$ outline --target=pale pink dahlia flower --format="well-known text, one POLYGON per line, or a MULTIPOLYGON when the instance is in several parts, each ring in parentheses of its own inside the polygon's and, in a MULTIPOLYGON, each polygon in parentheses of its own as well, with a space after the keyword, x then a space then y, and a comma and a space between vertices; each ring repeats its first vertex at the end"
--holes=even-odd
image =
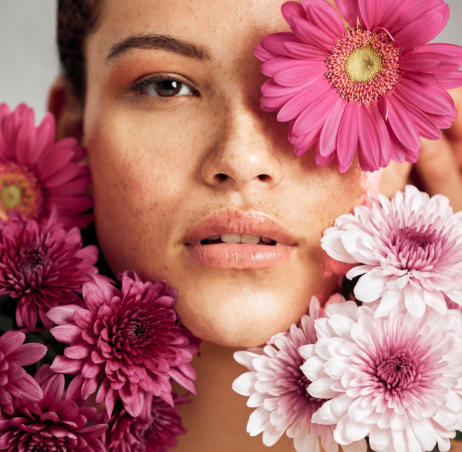
POLYGON ((413 318, 409 312, 403 313, 393 310, 388 317, 374 318, 373 309, 365 306, 359 307, 352 301, 327 307, 328 318, 316 320, 315 325, 318 341, 315 345, 307 345, 300 348, 300 354, 307 360, 301 369, 311 382, 308 391, 312 397, 328 399, 313 416, 313 421, 322 425, 335 425, 334 438, 342 447, 369 436, 370 445, 374 451, 400 452, 432 451, 437 442, 440 452, 449 451, 450 441, 462 427, 462 318, 460 311, 450 310, 445 317, 434 311, 428 311, 422 319, 413 318))
POLYGON ((44 326, 48 329, 54 325, 45 314, 48 310, 59 305, 81 301, 75 292, 81 292, 83 283, 88 280, 87 274, 94 274, 98 272, 95 265, 99 251, 95 245, 82 248, 81 232, 76 228, 66 231, 57 221, 55 208, 49 219, 41 223, 23 216, 15 212, 11 214, 10 222, 6 223, 0 219, 0 295, 6 294, 19 299, 16 311, 16 321, 18 326, 33 329, 37 321, 37 310, 44 326))
POLYGON ((137 418, 132 417, 124 408, 115 412, 108 423, 109 427, 103 436, 103 442, 106 448, 106 452, 166 452, 175 448, 178 444, 177 437, 187 432, 182 425, 182 420, 178 413, 178 405, 188 403, 187 397, 180 397, 173 393, 174 408, 158 397, 153 397, 152 402, 147 400, 147 413, 143 413, 137 418))
POLYGON ((371 209, 361 206, 355 208, 354 214, 343 215, 336 220, 334 227, 325 231, 321 246, 331 257, 339 261, 354 264, 363 264, 353 268, 346 276, 351 278, 362 275, 355 288, 354 292, 357 299, 367 303, 379 300, 379 306, 375 313, 376 317, 387 315, 394 308, 401 310, 407 309, 414 316, 419 318, 423 316, 428 305, 444 315, 447 309, 446 302, 450 300, 462 305, 462 213, 454 214, 446 197, 438 195, 431 198, 425 193, 419 192, 415 187, 407 186, 404 194, 398 191, 392 201, 379 194, 380 203, 373 199, 371 209))
POLYGON ((199 349, 199 340, 193 337, 189 331, 180 325, 178 317, 173 308, 178 294, 174 289, 169 289, 166 282, 142 282, 132 270, 118 276, 123 281, 121 291, 98 275, 83 286, 83 295, 86 308, 72 305, 58 307, 49 311, 48 317, 59 326, 50 329, 56 340, 71 345, 64 350, 64 356, 57 356, 52 365, 52 370, 59 373, 78 374, 77 380, 81 382, 81 397, 86 399, 99 388, 96 398, 97 404, 105 400, 107 412, 110 418, 118 395, 129 414, 136 417, 140 414, 146 399, 150 396, 158 396, 173 406, 170 377, 189 390, 195 392, 193 381, 197 376, 190 362, 199 349))
POLYGON ((0 450, 11 452, 23 452, 28 451, 45 452, 49 451, 70 452, 106 452, 101 441, 101 436, 108 427, 106 424, 87 426, 87 423, 95 418, 97 413, 96 408, 82 407, 69 396, 70 392, 62 399, 65 383, 63 375, 56 375, 52 373, 48 365, 41 367, 34 377, 43 392, 43 399, 35 403, 28 401, 14 400, 15 412, 6 419, 0 420, 0 450))
POLYGON ((255 50, 256 56, 263 61, 262 72, 270 78, 263 86, 261 106, 264 111, 278 111, 278 121, 290 121, 289 138, 297 156, 306 152, 316 143, 316 163, 323 167, 336 158, 340 172, 346 172, 351 165, 357 148, 361 168, 367 172, 388 166, 390 159, 400 163, 417 161, 421 136, 436 141, 441 135, 439 128, 448 128, 457 115, 453 101, 445 89, 462 86, 462 72, 457 71, 462 64, 462 47, 446 44, 426 44, 441 32, 449 17, 449 7, 441 0, 336 0, 336 5, 350 28, 346 28, 337 12, 324 0, 302 0, 302 4, 287 1, 282 8, 282 14, 291 27, 292 33, 277 33, 265 37, 255 50))
POLYGON ((45 356, 47 349, 44 345, 32 343, 28 344, 24 344, 25 338, 25 334, 18 331, 8 331, 0 337, 0 414, 13 414, 13 399, 20 399, 32 402, 36 402, 42 399, 43 395, 42 390, 35 380, 22 369, 22 366, 27 366, 36 363, 45 356))
MULTIPOLYGON (((286 431, 288 437, 293 438, 296 452, 311 452, 320 450, 320 442, 326 452, 338 452, 338 445, 333 439, 333 427, 312 424, 312 416, 322 405, 324 401, 309 395, 307 389, 311 382, 301 372, 300 367, 304 362, 297 349, 303 345, 316 343, 317 339, 314 327, 315 320, 325 315, 317 298, 313 297, 309 309, 310 314, 303 317, 298 328, 294 323, 288 332, 275 335, 263 349, 256 348, 234 354, 236 361, 250 370, 235 380, 233 384, 234 391, 249 398, 247 405, 256 409, 250 417, 247 427, 248 433, 253 437, 263 432, 263 441, 266 446, 273 446, 286 431)), ((348 448, 348 452, 366 450, 365 442, 348 448)))
POLYGON ((91 215, 79 215, 92 207, 92 199, 84 195, 90 184, 90 174, 88 165, 79 165, 85 156, 85 150, 77 145, 75 138, 68 138, 55 143, 55 120, 51 114, 46 114, 39 128, 35 126, 34 111, 23 104, 12 113, 6 104, 0 104, 0 218, 6 220, 11 212, 18 212, 30 218, 39 220, 48 217, 54 205, 58 211, 58 221, 68 228, 75 226, 82 228, 88 226, 92 219, 91 215))

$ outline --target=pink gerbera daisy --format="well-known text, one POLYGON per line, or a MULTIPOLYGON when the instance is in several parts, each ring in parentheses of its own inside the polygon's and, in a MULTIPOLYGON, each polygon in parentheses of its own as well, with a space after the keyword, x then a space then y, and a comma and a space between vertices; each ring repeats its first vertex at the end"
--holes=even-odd
MULTIPOLYGON (((239 394, 250 397, 247 403, 248 407, 257 408, 250 417, 247 427, 248 433, 253 437, 263 432, 263 441, 266 446, 273 446, 286 431, 289 437, 294 439, 294 445, 297 452, 310 452, 319 450, 321 443, 326 452, 338 452, 338 445, 333 439, 333 427, 312 424, 312 416, 322 405, 325 401, 309 395, 307 389, 311 381, 304 376, 300 368, 304 361, 297 349, 305 344, 315 344, 317 340, 314 324, 315 320, 325 315, 318 300, 313 296, 309 309, 311 314, 303 317, 299 327, 292 325, 289 332, 274 336, 263 349, 256 348, 234 354, 236 361, 248 368, 249 372, 242 375, 233 382, 233 389, 239 394)), ((365 450, 367 445, 363 442, 346 448, 346 452, 365 450)), ((336 295, 332 301, 344 301, 343 297, 336 295)))
POLYGON ((34 111, 23 104, 12 113, 6 104, 0 104, 0 218, 6 220, 11 212, 18 212, 30 218, 40 220, 47 217, 55 205, 58 211, 58 221, 68 228, 75 226, 83 228, 91 223, 91 215, 79 215, 92 207, 92 199, 84 195, 90 184, 89 165, 79 165, 85 156, 85 150, 78 146, 75 138, 68 138, 55 143, 55 120, 51 114, 47 114, 39 127, 35 127, 34 111))
POLYGON ((86 275, 98 273, 94 265, 97 261, 98 249, 94 245, 83 248, 80 231, 76 228, 66 231, 57 221, 55 207, 49 219, 41 223, 15 212, 11 214, 10 222, 6 223, 0 219, 0 295, 7 294, 14 298, 19 298, 16 313, 16 321, 19 327, 26 327, 30 330, 36 326, 37 318, 37 311, 45 327, 50 329, 53 325, 45 314, 48 310, 61 304, 77 302, 81 299, 74 292, 81 292, 83 283, 88 279, 86 275))
POLYGON ((432 451, 437 444, 441 452, 449 451, 450 440, 462 426, 462 316, 458 310, 450 310, 445 317, 434 311, 428 311, 422 319, 413 318, 409 312, 403 313, 393 310, 388 317, 374 318, 374 310, 365 306, 359 307, 352 301, 327 307, 328 318, 320 319, 314 323, 319 341, 314 345, 307 345, 300 348, 300 353, 306 360, 302 367, 304 374, 312 383, 307 390, 312 397, 328 399, 313 416, 313 422, 323 425, 335 425, 334 439, 343 447, 369 436, 369 443, 373 450, 380 452, 399 451, 403 452, 432 451))
POLYGON ((123 281, 121 291, 99 276, 93 276, 93 281, 84 284, 83 293, 86 309, 73 305, 59 307, 49 310, 48 317, 58 325, 50 331, 56 339, 71 346, 65 349, 64 356, 59 356, 53 361, 52 370, 67 374, 77 374, 82 386, 81 394, 84 400, 99 388, 96 399, 97 404, 105 400, 108 416, 111 416, 116 400, 119 396, 127 412, 135 418, 140 414, 146 399, 157 395, 173 406, 170 377, 194 393, 196 374, 190 362, 199 349, 199 340, 193 337, 190 332, 179 324, 179 319, 173 308, 177 297, 176 290, 168 288, 167 282, 143 282, 132 270, 118 276, 123 281))
POLYGON ((57 375, 50 371, 50 367, 46 365, 41 367, 34 377, 43 392, 43 399, 37 402, 14 400, 15 412, 6 419, 0 420, 0 450, 10 452, 49 452, 53 451, 80 452, 106 452, 100 438, 108 427, 106 424, 88 426, 87 423, 95 418, 97 413, 96 408, 83 407, 71 398, 72 392, 71 387, 63 400, 65 382, 63 375, 57 375))
POLYGON ((404 194, 398 191, 392 201, 382 195, 378 195, 380 203, 373 199, 371 209, 361 206, 355 208, 354 214, 343 215, 336 220, 335 226, 325 231, 321 246, 331 257, 339 261, 357 265, 347 275, 349 279, 362 275, 355 287, 354 294, 358 300, 368 303, 377 302, 379 306, 375 312, 376 317, 387 315, 392 309, 407 310, 415 317, 423 317, 428 305, 443 315, 447 312, 447 301, 451 300, 462 306, 462 213, 453 214, 448 198, 438 195, 431 198, 425 193, 419 192, 415 187, 407 186, 404 194))
POLYGON ((336 4, 348 27, 332 6, 324 0, 302 0, 302 5, 289 1, 282 6, 282 14, 293 32, 268 35, 255 50, 256 56, 263 61, 262 72, 270 78, 263 86, 262 110, 278 112, 278 121, 291 121, 289 139, 297 155, 305 153, 316 143, 316 162, 323 167, 336 158, 340 172, 346 172, 351 165, 357 148, 361 168, 366 171, 374 171, 387 166, 392 158, 396 162, 416 162, 420 145, 420 137, 435 140, 441 137, 440 128, 448 128, 457 115, 454 103, 445 89, 462 86, 462 47, 446 44, 426 44, 441 32, 449 17, 449 7, 441 0, 337 0, 336 4))

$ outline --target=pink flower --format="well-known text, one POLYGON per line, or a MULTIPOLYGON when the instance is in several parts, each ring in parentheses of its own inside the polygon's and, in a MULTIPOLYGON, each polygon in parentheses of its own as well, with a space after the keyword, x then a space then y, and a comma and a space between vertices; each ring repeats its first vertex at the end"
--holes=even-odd
POLYGON ((166 452, 177 447, 178 443, 177 436, 187 433, 182 425, 181 417, 177 414, 178 410, 178 405, 188 403, 187 397, 180 397, 176 394, 172 394, 175 403, 175 407, 171 406, 158 397, 153 398, 152 402, 146 403, 151 406, 146 415, 141 414, 139 418, 134 418, 123 409, 114 413, 109 422, 109 429, 105 433, 103 437, 103 442, 106 448, 106 452, 166 452))
POLYGON ((25 326, 29 329, 33 329, 37 321, 37 309, 44 326, 48 329, 54 326, 46 316, 48 309, 67 303, 78 302, 80 298, 73 292, 81 292, 81 285, 88 279, 85 275, 89 273, 98 273, 94 265, 97 260, 98 250, 96 246, 89 246, 82 249, 82 241, 80 232, 76 227, 68 231, 63 229, 61 224, 56 223, 56 210, 54 209, 49 220, 40 224, 36 220, 29 219, 13 211, 9 224, 4 223, 0 218, 0 295, 7 294, 14 298, 20 298, 16 312, 16 321, 19 327, 25 326))
POLYGON ((35 127, 34 114, 33 110, 22 104, 12 113, 6 104, 0 104, 0 217, 7 221, 10 212, 18 212, 30 218, 39 220, 48 217, 54 205, 58 210, 58 221, 68 228, 75 226, 82 228, 88 226, 92 219, 91 215, 78 216, 92 207, 92 199, 84 195, 90 184, 89 166, 79 164, 85 156, 85 150, 78 146, 75 139, 68 138, 55 143, 55 120, 51 114, 47 114, 38 128, 35 127))
POLYGON ((358 308, 354 302, 348 302, 327 307, 328 318, 316 320, 315 324, 318 340, 317 344, 304 346, 299 349, 301 355, 307 360, 301 369, 312 383, 307 390, 312 397, 328 399, 313 416, 313 422, 323 425, 335 425, 334 439, 343 447, 368 436, 371 447, 376 451, 432 451, 437 442, 440 452, 449 451, 450 440, 462 426, 462 316, 459 311, 451 310, 443 317, 435 311, 428 311, 422 319, 417 319, 408 314, 393 310, 388 317, 374 318, 373 309, 363 306, 358 308))
POLYGON ((261 106, 264 111, 278 111, 278 120, 282 122, 290 121, 289 139, 297 155, 305 154, 316 142, 316 163, 323 167, 336 158, 340 172, 346 172, 351 165, 357 148, 361 167, 366 171, 374 171, 387 166, 391 159, 399 163, 417 161, 421 136, 434 141, 441 137, 440 128, 449 128, 457 115, 453 101, 445 89, 462 86, 462 72, 457 71, 462 64, 462 47, 446 44, 426 44, 441 32, 449 17, 449 7, 441 0, 422 1, 417 3, 413 0, 337 0, 336 5, 350 28, 346 28, 337 12, 324 0, 302 0, 302 5, 289 1, 282 6, 282 14, 291 27, 292 33, 277 33, 265 37, 255 50, 256 56, 264 62, 261 71, 270 78, 263 86, 261 106))
POLYGON ((22 366, 27 366, 36 363, 45 356, 47 349, 44 345, 32 343, 24 344, 25 334, 17 331, 8 331, 0 337, 0 416, 2 413, 13 414, 13 398, 26 400, 32 402, 36 402, 42 399, 43 395, 42 391, 36 381, 22 369, 22 366))
POLYGON ((413 316, 421 318, 424 314, 428 305, 444 315, 446 311, 446 299, 462 304, 462 213, 453 214, 447 198, 440 195, 430 198, 427 194, 419 192, 415 187, 407 186, 404 194, 399 191, 391 202, 385 196, 379 195, 380 204, 372 199, 372 208, 356 207, 353 214, 343 215, 336 220, 335 227, 326 230, 322 242, 322 247, 333 258, 339 261, 354 264, 363 264, 353 268, 347 275, 350 279, 363 274, 354 290, 356 299, 368 303, 378 300, 379 306, 375 313, 376 317, 387 315, 394 308, 401 310, 407 309, 413 316))
POLYGON ((58 307, 49 311, 48 317, 58 325, 50 331, 57 340, 69 344, 63 356, 59 356, 53 361, 52 370, 60 373, 79 374, 77 378, 81 383, 81 393, 84 400, 97 390, 98 384, 102 382, 96 397, 97 404, 105 399, 108 416, 112 414, 116 397, 120 397, 127 412, 135 418, 139 415, 148 396, 158 396, 173 406, 170 377, 193 393, 196 374, 190 363, 194 354, 199 351, 199 340, 193 337, 190 332, 179 324, 179 319, 173 308, 177 297, 176 291, 168 288, 166 282, 142 282, 134 272, 128 271, 118 277, 122 280, 122 291, 118 290, 104 279, 93 275, 94 282, 84 284, 83 293, 86 309, 74 305, 58 307))
MULTIPOLYGON (((247 405, 252 408, 257 408, 250 416, 246 431, 253 437, 263 432, 263 441, 266 446, 273 446, 285 432, 293 439, 297 452, 311 452, 319 449, 321 443, 326 452, 338 452, 338 446, 333 439, 333 427, 312 424, 312 416, 322 405, 324 401, 308 395, 307 388, 311 383, 301 372, 300 367, 304 362, 297 349, 303 345, 316 343, 317 339, 313 321, 325 315, 317 298, 313 297, 310 304, 310 316, 304 315, 298 328, 294 323, 289 332, 274 336, 263 349, 256 348, 243 352, 237 352, 234 356, 237 362, 248 368, 250 372, 245 373, 235 380, 233 384, 234 391, 249 398, 247 405)), ((347 449, 345 452, 365 450, 367 445, 363 442, 347 449)), ((335 299, 345 300, 338 294, 335 299)))
POLYGON ((64 382, 64 375, 53 375, 48 365, 41 367, 34 377, 43 392, 43 399, 38 402, 19 402, 15 400, 15 412, 11 417, 0 421, 0 450, 11 452, 36 451, 99 452, 106 452, 100 438, 108 426, 105 424, 86 427, 88 422, 94 419, 97 413, 95 408, 82 407, 71 399, 72 387, 63 401, 64 382))

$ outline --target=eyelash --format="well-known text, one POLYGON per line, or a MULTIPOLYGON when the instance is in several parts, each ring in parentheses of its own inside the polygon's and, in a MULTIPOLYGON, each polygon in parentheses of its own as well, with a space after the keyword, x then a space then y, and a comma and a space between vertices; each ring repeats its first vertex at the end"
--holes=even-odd
MULTIPOLYGON (((161 82, 167 82, 169 81, 176 82, 190 89, 192 93, 187 95, 197 95, 197 91, 187 83, 181 78, 166 74, 156 74, 154 75, 148 76, 132 83, 131 87, 132 91, 139 92, 141 93, 142 90, 149 87, 153 85, 159 84, 161 82)), ((179 95, 169 96, 151 96, 154 97, 159 97, 164 99, 168 98, 185 96, 185 94, 178 96, 179 95)))

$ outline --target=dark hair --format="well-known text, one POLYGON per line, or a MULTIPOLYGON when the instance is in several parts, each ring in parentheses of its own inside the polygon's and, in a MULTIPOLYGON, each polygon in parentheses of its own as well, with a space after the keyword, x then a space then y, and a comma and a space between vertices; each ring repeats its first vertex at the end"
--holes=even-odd
POLYGON ((57 29, 57 39, 62 71, 63 75, 69 83, 74 95, 80 100, 84 100, 86 86, 85 75, 85 60, 84 49, 85 39, 92 30, 96 24, 102 0, 58 0, 57 29))

